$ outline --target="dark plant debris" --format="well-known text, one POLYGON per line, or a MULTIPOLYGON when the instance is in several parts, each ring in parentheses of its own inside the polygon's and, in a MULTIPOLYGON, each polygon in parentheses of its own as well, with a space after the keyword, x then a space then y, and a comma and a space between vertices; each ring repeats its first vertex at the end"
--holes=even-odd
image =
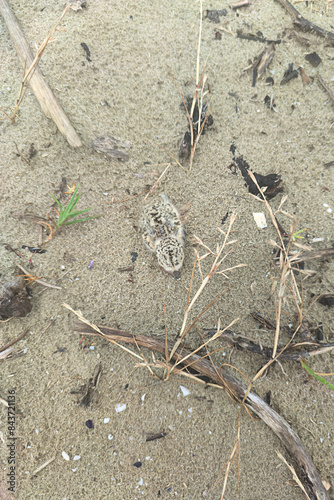
POLYGON ((255 87, 257 78, 261 78, 263 76, 272 60, 275 54, 275 43, 270 43, 268 47, 263 51, 261 53, 256 59, 253 65, 253 77, 252 86, 255 87))
MULTIPOLYGON (((72 390, 70 394, 75 394, 79 393, 79 394, 85 391, 84 395, 80 402, 80 405, 87 407, 93 402, 94 395, 99 383, 102 371, 102 367, 101 363, 96 365, 93 376, 89 379, 84 389, 72 390)), ((93 429, 94 427, 88 427, 93 429)), ((87 421, 86 424, 87 426, 87 421)))
POLYGON ((21 249, 28 249, 31 253, 38 254, 42 254, 47 252, 47 250, 46 249, 42 249, 38 247, 31 247, 26 245, 22 245, 21 249))
POLYGON ((245 34, 238 30, 237 33, 237 38, 245 39, 250 41, 254 41, 263 43, 276 44, 280 44, 281 40, 280 39, 276 40, 272 40, 265 38, 261 32, 259 32, 255 35, 250 33, 249 34, 245 34))
POLYGON ((276 106, 276 105, 273 100, 273 97, 268 95, 266 95, 264 99, 264 103, 267 107, 273 111, 276 106))
POLYGON ((222 16, 226 16, 227 14, 227 10, 225 9, 221 10, 206 10, 203 12, 203 16, 204 18, 208 18, 211 21, 217 24, 220 22, 220 17, 222 16))
POLYGON ((138 253, 134 251, 131 252, 131 257, 132 263, 136 263, 134 262, 136 261, 138 257, 138 253))
MULTIPOLYGON (((252 172, 259 186, 264 192, 265 197, 269 200, 275 197, 278 193, 283 191, 283 186, 281 186, 281 177, 276 174, 263 175, 255 172, 252 172)), ((249 175, 249 171, 252 171, 246 160, 244 160, 242 156, 235 156, 236 151, 236 147, 233 143, 230 148, 230 150, 232 153, 234 162, 239 169, 248 187, 248 191, 252 194, 256 196, 260 194, 260 192, 258 188, 249 175)))
POLYGON ((300 66, 299 68, 294 70, 293 67, 293 63, 290 63, 287 70, 284 72, 284 76, 280 83, 280 85, 282 85, 286 84, 293 79, 298 77, 302 69, 300 66))
POLYGON ((165 431, 158 433, 147 433, 146 438, 146 442, 154 441, 155 440, 164 438, 167 434, 167 432, 163 432, 165 431))
POLYGON ((28 292, 23 278, 18 276, 11 278, 3 278, 0 284, 0 316, 4 318, 13 317, 24 317, 32 310, 32 306, 28 292))
POLYGON ((84 50, 86 54, 86 60, 90 62, 91 62, 91 57, 90 59, 91 55, 90 50, 86 43, 82 42, 81 45, 81 46, 84 50))
MULTIPOLYGON (((197 101, 196 101, 193 112, 192 117, 193 143, 195 143, 196 138, 198 134, 198 124, 200 118, 201 128, 201 135, 204 135, 207 128, 213 125, 213 118, 211 114, 207 115, 208 111, 208 104, 204 104, 201 112, 201 116, 199 116, 199 110, 197 101)), ((179 152, 179 157, 182 159, 189 159, 191 152, 191 132, 190 125, 188 125, 188 129, 185 134, 182 141, 179 152)), ((189 95, 186 100, 186 106, 190 117, 193 101, 193 96, 189 95)), ((180 105, 184 108, 184 102, 180 105)))
POLYGON ((226 221, 229 215, 229 211, 228 210, 222 219, 221 222, 221 223, 223 226, 226 221))
POLYGON ((265 81, 266 85, 272 86, 274 85, 274 81, 273 77, 267 77, 265 81))
POLYGON ((318 300, 319 303, 323 305, 328 307, 332 307, 334 304, 334 293, 329 293, 325 294, 322 294, 320 298, 318 300))
POLYGON ((313 67, 317 67, 322 61, 322 60, 319 55, 315 52, 313 52, 311 53, 306 55, 305 58, 313 67))

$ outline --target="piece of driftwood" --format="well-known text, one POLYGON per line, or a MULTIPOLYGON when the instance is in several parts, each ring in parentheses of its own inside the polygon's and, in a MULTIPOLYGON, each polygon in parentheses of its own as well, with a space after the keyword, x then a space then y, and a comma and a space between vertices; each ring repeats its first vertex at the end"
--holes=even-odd
MULTIPOLYGON (((226 370, 215 366, 210 359, 201 357, 184 348, 179 347, 175 351, 171 359, 176 360, 183 359, 183 366, 190 366, 200 374, 208 377, 216 383, 225 388, 238 402, 243 402, 260 418, 268 425, 279 438, 286 448, 295 462, 298 470, 299 477, 311 500, 330 500, 329 496, 324 487, 318 472, 307 450, 297 434, 286 421, 254 392, 250 391, 236 378, 226 370)), ((92 327, 78 320, 74 325, 74 332, 81 335, 92 335, 99 336, 113 342, 123 342, 150 349, 166 356, 166 348, 170 356, 173 348, 173 344, 152 336, 136 335, 123 331, 103 326, 98 326, 103 335, 98 333, 92 327)))
MULTIPOLYGON (((75 148, 82 146, 82 143, 72 124, 59 103, 48 84, 45 80, 39 68, 36 67, 29 81, 30 86, 45 115, 53 120, 62 134, 71 146, 75 148)), ((17 20, 9 5, 8 0, 0 0, 0 11, 3 17, 21 63, 24 68, 30 68, 34 61, 34 57, 17 20)), ((67 11, 69 7, 68 5, 65 10, 67 11)))
POLYGON ((326 30, 318 26, 304 18, 291 3, 287 0, 277 0, 287 11, 294 19, 294 24, 299 27, 300 27, 306 31, 312 31, 321 36, 329 39, 334 41, 334 33, 326 30))

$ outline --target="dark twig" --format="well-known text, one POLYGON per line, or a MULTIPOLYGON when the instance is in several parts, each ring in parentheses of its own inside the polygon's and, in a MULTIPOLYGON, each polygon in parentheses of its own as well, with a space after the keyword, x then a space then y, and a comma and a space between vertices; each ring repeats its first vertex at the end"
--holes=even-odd
POLYGON ((326 30, 316 25, 312 22, 304 18, 292 5, 288 0, 277 0, 287 11, 294 19, 295 25, 300 27, 307 31, 313 31, 320 36, 331 39, 334 42, 334 33, 326 30))
POLYGON ((333 105, 334 105, 334 93, 327 85, 319 73, 318 74, 318 78, 319 82, 326 91, 328 94, 330 98, 333 105))

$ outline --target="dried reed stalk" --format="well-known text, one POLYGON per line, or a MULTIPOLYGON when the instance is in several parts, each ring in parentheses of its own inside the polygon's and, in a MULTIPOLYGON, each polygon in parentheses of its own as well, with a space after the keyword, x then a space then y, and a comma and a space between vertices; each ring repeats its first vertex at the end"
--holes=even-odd
POLYGON ((3 17, 21 63, 24 69, 24 74, 20 90, 17 107, 21 101, 28 82, 45 115, 53 120, 62 134, 73 148, 82 147, 81 141, 69 119, 50 88, 37 65, 46 47, 61 21, 68 11, 70 6, 66 6, 58 22, 40 48, 35 58, 32 53, 16 18, 9 5, 7 0, 0 0, 0 11, 3 17))

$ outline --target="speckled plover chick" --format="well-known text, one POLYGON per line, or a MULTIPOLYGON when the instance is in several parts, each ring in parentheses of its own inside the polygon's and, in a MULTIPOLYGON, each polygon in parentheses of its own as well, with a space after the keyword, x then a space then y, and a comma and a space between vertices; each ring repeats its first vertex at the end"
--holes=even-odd
POLYGON ((181 268, 184 260, 184 251, 183 249, 185 236, 185 232, 179 214, 177 210, 165 194, 160 194, 162 199, 144 208, 140 221, 140 225, 144 242, 148 249, 156 253, 158 262, 166 272, 178 278, 178 272, 181 268))

